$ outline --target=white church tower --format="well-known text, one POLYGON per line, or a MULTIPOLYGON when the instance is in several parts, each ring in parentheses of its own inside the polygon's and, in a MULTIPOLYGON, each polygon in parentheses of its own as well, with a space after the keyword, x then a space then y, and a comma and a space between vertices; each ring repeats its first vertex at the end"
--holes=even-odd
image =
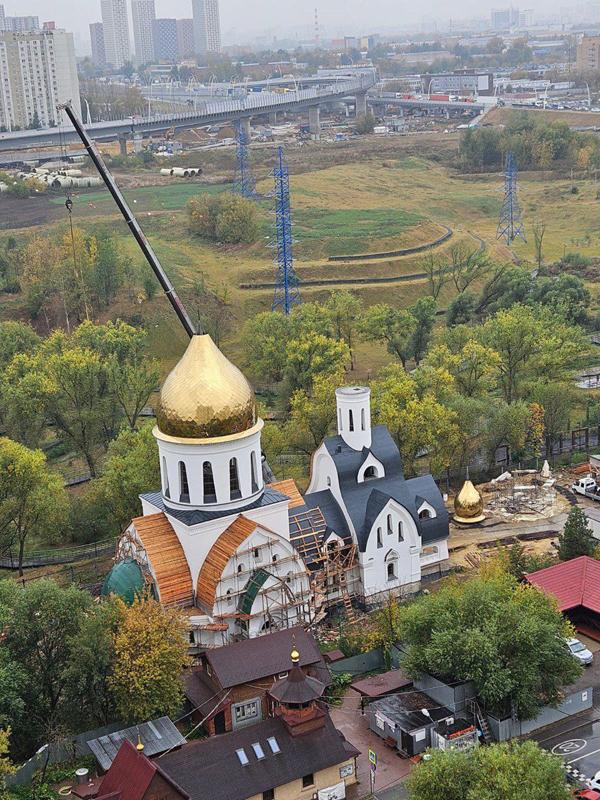
POLYGON ((354 450, 360 451, 365 448, 370 449, 372 440, 371 431, 370 388, 362 386, 347 386, 336 389, 338 432, 346 444, 354 450))

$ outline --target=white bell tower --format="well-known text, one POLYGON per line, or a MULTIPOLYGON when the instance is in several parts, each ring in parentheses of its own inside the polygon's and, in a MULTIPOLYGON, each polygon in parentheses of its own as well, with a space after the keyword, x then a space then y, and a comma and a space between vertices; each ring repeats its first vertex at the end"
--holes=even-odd
POLYGON ((356 451, 360 451, 364 448, 370 449, 371 442, 370 388, 362 386, 347 386, 336 389, 338 432, 342 437, 346 444, 356 451))

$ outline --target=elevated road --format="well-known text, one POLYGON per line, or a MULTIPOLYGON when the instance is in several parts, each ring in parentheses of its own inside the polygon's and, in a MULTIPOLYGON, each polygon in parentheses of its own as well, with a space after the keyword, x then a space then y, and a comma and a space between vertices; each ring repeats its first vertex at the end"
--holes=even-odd
MULTIPOLYGON (((179 113, 164 113, 93 123, 86 127, 93 140, 104 141, 141 137, 164 132, 172 128, 179 130, 228 121, 239 118, 246 119, 259 115, 294 110, 304 107, 314 108, 331 101, 354 95, 364 99, 366 93, 374 84, 374 76, 362 74, 358 77, 337 81, 325 87, 302 89, 282 94, 271 92, 251 92, 241 99, 207 102, 200 108, 179 113)), ((63 144, 79 143, 79 137, 69 122, 58 128, 7 132, 0 134, 0 151, 57 146, 63 144)))
POLYGON ((442 115, 461 116, 466 112, 471 116, 476 116, 489 106, 479 102, 431 100, 427 98, 416 98, 412 99, 398 98, 394 95, 383 93, 376 94, 370 93, 367 99, 368 104, 376 108, 387 107, 398 108, 409 111, 414 110, 424 111, 433 115, 442 115))

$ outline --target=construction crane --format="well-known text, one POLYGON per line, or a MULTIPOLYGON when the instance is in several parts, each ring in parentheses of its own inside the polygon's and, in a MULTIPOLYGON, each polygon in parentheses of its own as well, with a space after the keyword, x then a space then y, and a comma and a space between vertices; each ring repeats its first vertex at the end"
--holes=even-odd
POLYGON ((68 102, 59 106, 59 109, 64 110, 74 127, 91 159, 116 203, 125 221, 138 244, 179 319, 190 338, 197 333, 201 333, 200 325, 194 326, 171 282, 164 270, 158 258, 151 247, 136 218, 126 202, 112 175, 99 152, 73 108, 72 104, 68 102))

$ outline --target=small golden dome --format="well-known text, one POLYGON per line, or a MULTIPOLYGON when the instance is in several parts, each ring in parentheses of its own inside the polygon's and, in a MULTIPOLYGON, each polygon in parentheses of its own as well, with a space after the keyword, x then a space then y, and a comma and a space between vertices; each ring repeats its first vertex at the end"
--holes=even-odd
POLYGON ((162 433, 173 437, 198 439, 222 437, 243 432, 253 427, 257 421, 257 412, 254 391, 245 377, 222 353, 208 334, 193 335, 182 358, 167 377, 161 390, 156 411, 158 430, 162 433))
POLYGON ((456 496, 454 502, 455 513, 454 520, 458 522, 471 524, 482 521, 485 517, 483 513, 483 499, 480 493, 468 478, 456 496))
POLYGON ((291 654, 291 659, 293 664, 298 664, 300 659, 300 655, 296 649, 294 649, 291 654))

